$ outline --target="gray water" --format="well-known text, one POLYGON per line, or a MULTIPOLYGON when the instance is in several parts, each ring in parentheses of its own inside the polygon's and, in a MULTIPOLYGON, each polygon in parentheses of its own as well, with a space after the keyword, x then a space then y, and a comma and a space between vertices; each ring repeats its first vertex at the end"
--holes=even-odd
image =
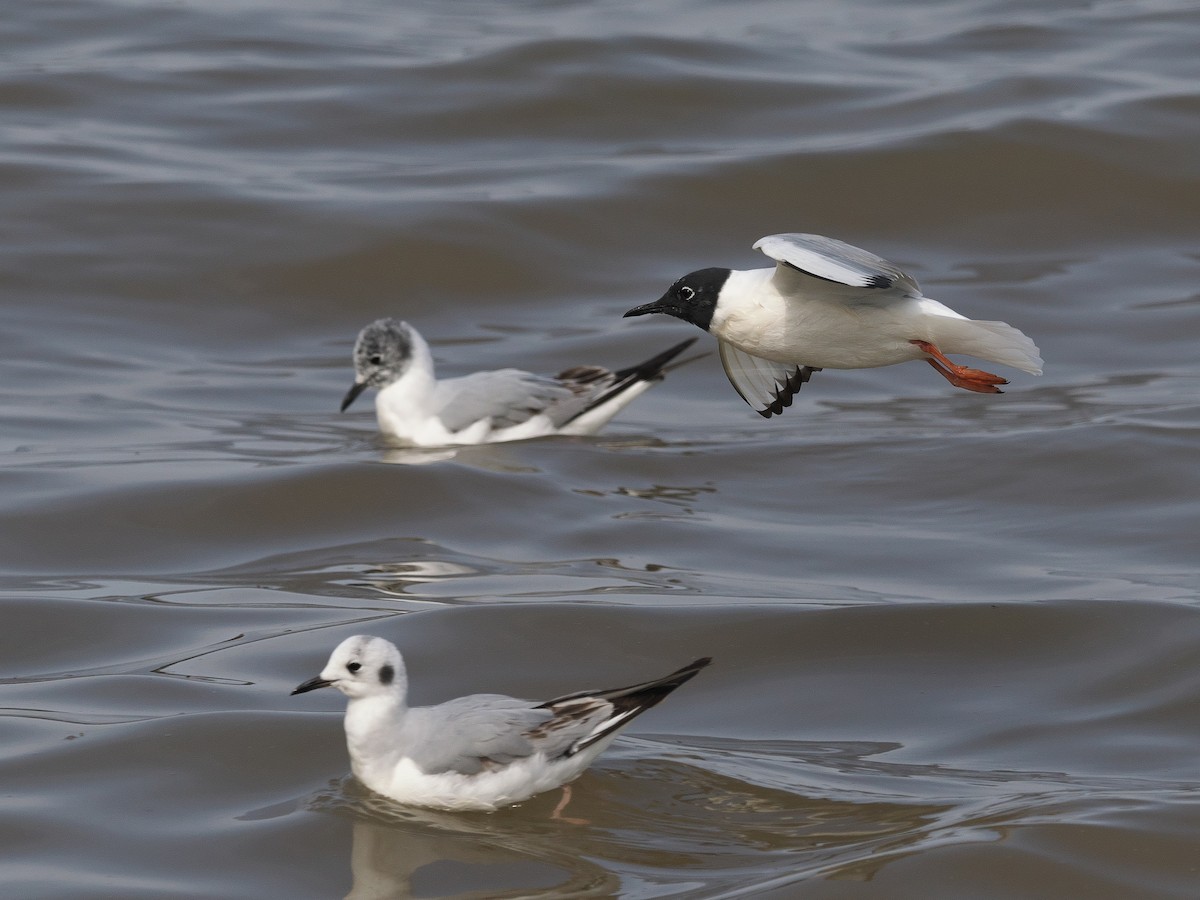
POLYGON ((25 898, 300 897, 1196 897, 1200 863, 1200 588, 1197 515, 1200 6, 1193 2, 740 2, 570 3, 41 0, 8 6, 0 25, 1 368, 0 647, 0 895, 25 898), (513 365, 550 373, 579 362, 627 366, 697 331, 674 319, 620 319, 694 267, 765 265, 750 244, 780 230, 828 233, 900 262, 930 294, 970 317, 1011 321, 1041 345, 1046 375, 1015 374, 1003 397, 957 392, 922 364, 818 375, 783 418, 762 420, 737 398, 712 354, 673 373, 597 436, 480 447, 418 466, 380 441, 366 398, 339 416, 356 331, 383 314, 406 317, 430 339, 442 374, 513 365), (386 635, 407 655, 416 703, 484 690, 537 697, 652 678, 702 654, 715 665, 642 719, 576 783, 572 826, 550 820, 556 794, 488 815, 408 810, 369 794, 349 776, 336 693, 289 697, 345 635, 386 635))

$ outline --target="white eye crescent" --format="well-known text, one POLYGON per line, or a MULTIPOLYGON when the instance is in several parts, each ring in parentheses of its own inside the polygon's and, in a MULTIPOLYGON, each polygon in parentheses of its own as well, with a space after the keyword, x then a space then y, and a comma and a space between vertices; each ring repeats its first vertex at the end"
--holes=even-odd
POLYGON ((689 286, 682 286, 679 292, 681 300, 690 301, 695 295, 695 290, 689 286))

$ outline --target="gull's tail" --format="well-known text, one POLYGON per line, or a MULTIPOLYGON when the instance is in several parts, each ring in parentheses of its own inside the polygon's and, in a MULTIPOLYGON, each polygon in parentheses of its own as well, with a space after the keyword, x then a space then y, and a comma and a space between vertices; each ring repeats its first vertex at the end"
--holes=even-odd
POLYGON ((1034 375, 1041 375, 1043 362, 1039 349, 1031 339, 1018 329, 999 321, 982 321, 944 316, 930 317, 929 328, 932 340, 943 353, 968 355, 992 362, 1003 364, 1034 375))

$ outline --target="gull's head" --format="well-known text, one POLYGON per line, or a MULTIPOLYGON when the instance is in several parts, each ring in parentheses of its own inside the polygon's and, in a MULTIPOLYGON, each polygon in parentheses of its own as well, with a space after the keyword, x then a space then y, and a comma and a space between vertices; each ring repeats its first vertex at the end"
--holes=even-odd
POLYGON ((356 635, 345 640, 334 650, 321 674, 295 687, 293 695, 325 687, 334 687, 351 699, 405 691, 406 674, 400 652, 391 642, 379 637, 356 635))
POLYGON ((732 271, 726 268, 708 268, 692 272, 680 278, 656 301, 636 307, 625 313, 626 317, 657 313, 667 314, 691 323, 708 331, 722 290, 732 271))
POLYGON ((366 388, 383 388, 399 379, 407 369, 412 360, 415 341, 415 331, 405 322, 390 317, 375 321, 366 327, 358 334, 353 353, 355 372, 355 381, 343 400, 340 409, 344 412, 366 388))

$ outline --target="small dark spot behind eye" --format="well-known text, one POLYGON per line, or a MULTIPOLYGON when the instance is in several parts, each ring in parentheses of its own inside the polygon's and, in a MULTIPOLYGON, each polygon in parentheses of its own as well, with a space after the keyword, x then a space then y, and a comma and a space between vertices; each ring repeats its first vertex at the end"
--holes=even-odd
POLYGON ((373 365, 382 365, 382 357, 379 355, 374 355, 369 358, 369 362, 373 365))
POLYGON ((351 673, 355 673, 360 670, 361 666, 360 662, 352 662, 347 664, 347 670, 351 672, 351 673))

